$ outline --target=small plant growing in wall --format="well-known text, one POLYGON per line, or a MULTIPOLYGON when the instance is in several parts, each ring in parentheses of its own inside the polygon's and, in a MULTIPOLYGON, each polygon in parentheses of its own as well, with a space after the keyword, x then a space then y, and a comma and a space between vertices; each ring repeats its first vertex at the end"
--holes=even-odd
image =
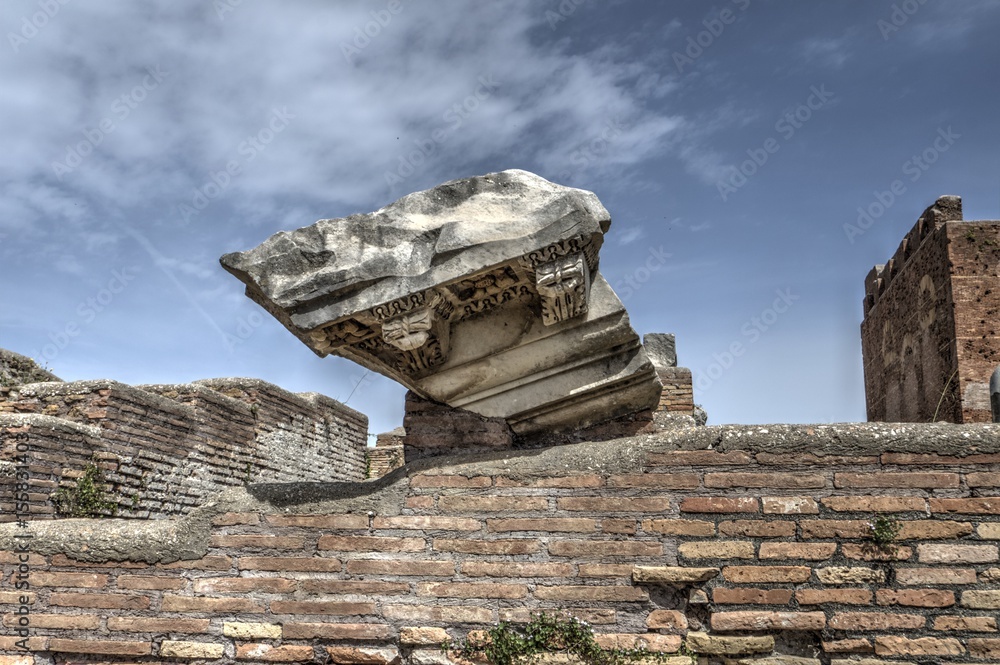
POLYGON ((663 660, 669 656, 640 647, 633 649, 604 649, 597 643, 590 625, 574 617, 567 618, 542 613, 533 615, 527 624, 519 626, 509 622, 501 622, 487 631, 483 638, 443 643, 442 650, 452 652, 465 659, 484 658, 493 665, 525 665, 534 661, 536 656, 546 653, 557 652, 575 656, 588 665, 621 665, 647 659, 663 660))
POLYGON ((867 522, 866 549, 876 554, 894 555, 898 549, 895 542, 901 530, 900 522, 880 514, 876 514, 867 522))
POLYGON ((61 488, 52 494, 51 498, 55 506, 57 514, 63 517, 99 517, 107 513, 114 515, 117 511, 117 502, 107 497, 105 482, 102 471, 93 461, 86 465, 82 476, 78 479, 75 488, 61 488))

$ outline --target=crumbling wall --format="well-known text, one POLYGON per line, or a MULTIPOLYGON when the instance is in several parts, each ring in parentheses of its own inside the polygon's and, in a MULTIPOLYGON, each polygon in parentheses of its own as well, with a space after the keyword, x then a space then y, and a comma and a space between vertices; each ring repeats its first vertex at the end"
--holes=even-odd
POLYGON ((58 377, 40 366, 32 358, 4 349, 0 349, 0 387, 6 387, 28 383, 48 381, 62 381, 58 377))
POLYGON ((400 427, 388 432, 377 435, 376 447, 366 449, 368 464, 367 478, 380 478, 405 464, 403 440, 406 434, 404 428, 400 427))
POLYGON ((691 370, 683 367, 675 367, 663 368, 657 367, 657 373, 663 387, 659 403, 658 410, 685 415, 693 415, 695 410, 692 375, 691 370))
POLYGON ((16 663, 20 607, 29 615, 25 647, 58 663, 79 662, 87 653, 100 662, 195 659, 249 662, 446 663, 439 643, 504 620, 524 623, 534 611, 567 612, 591 622, 605 646, 630 646, 637 642, 671 654, 686 649, 716 662, 781 656, 801 658, 759 662, 816 665, 858 657, 872 663, 1000 660, 996 618, 1000 596, 1000 426, 900 425, 863 424, 840 426, 705 427, 609 442, 570 445, 495 458, 442 458, 413 463, 375 482, 322 485, 256 485, 234 490, 179 520, 33 521, 26 526, 0 525, 4 580, 20 580, 16 543, 28 541, 26 589, 0 592, 9 636, 0 638, 0 652, 16 663), (869 524, 887 534, 898 521, 898 535, 878 543, 869 524))
MULTIPOLYGON (((35 459, 28 504, 32 518, 54 517, 54 492, 73 492, 90 464, 101 470, 104 493, 100 514, 139 518, 185 514, 222 489, 254 482, 357 480, 364 478, 367 418, 331 399, 312 394, 296 395, 261 381, 246 379, 220 379, 189 384, 135 387, 108 380, 32 384, 0 389, 0 414, 22 414, 26 417, 8 422, 0 431, 0 462, 12 460, 16 453, 13 434, 25 437, 39 454, 35 459)), ((10 504, 0 499, 0 522, 15 519, 10 504)), ((12 477, 0 478, 0 488, 15 482, 12 477)))

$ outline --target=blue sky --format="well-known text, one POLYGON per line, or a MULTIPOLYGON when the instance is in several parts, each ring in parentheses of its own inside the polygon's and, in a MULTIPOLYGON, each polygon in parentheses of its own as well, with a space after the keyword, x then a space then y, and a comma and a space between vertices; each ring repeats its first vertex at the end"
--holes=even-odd
POLYGON ((381 207, 400 196, 447 180, 510 168, 528 169, 554 181, 596 191, 613 217, 600 268, 625 302, 638 332, 676 332, 680 363, 694 370, 697 396, 713 423, 828 422, 865 419, 859 331, 864 277, 873 264, 885 262, 923 209, 941 194, 963 195, 967 219, 1000 219, 1000 126, 997 122, 1000 2, 730 0, 719 3, 574 0, 283 2, 184 0, 120 3, 67 0, 4 0, 0 52, 0 346, 37 358, 65 379, 111 378, 130 383, 179 382, 219 376, 258 376, 292 390, 324 392, 369 415, 373 433, 401 423, 403 389, 338 358, 319 359, 243 295, 240 282, 219 268, 219 255, 254 247, 274 232, 381 207))

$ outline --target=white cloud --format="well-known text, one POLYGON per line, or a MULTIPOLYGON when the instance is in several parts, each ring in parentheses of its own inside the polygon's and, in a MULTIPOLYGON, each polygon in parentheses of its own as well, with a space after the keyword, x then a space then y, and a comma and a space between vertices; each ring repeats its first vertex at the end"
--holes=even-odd
POLYGON ((622 228, 617 229, 614 237, 619 245, 628 245, 633 243, 645 236, 645 230, 642 226, 634 225, 621 229, 622 228))
MULTIPOLYGON (((577 168, 572 153, 580 141, 599 136, 610 120, 625 126, 604 155, 584 168, 611 169, 639 162, 658 149, 680 122, 645 109, 641 97, 668 95, 671 86, 651 68, 610 47, 584 56, 534 42, 531 33, 544 23, 544 12, 525 0, 509 0, 470 7, 463 2, 407 3, 349 62, 342 52, 382 7, 309 2, 274 5, 242 3, 220 21, 210 3, 184 0, 173 2, 123 6, 70 3, 14 56, 0 59, 0 74, 6 81, 0 110, 10 121, 0 126, 0 140, 8 148, 0 158, 0 176, 26 185, 14 195, 14 203, 35 210, 33 189, 41 183, 65 197, 83 196, 116 210, 155 205, 161 219, 177 220, 179 205, 193 201, 196 188, 211 188, 212 177, 234 161, 240 168, 219 197, 240 208, 280 215, 283 199, 366 206, 466 173, 473 163, 506 169, 514 157, 556 173, 577 168), (394 172, 420 145, 430 153, 397 190, 386 185, 385 172, 394 172), (293 116, 280 133, 268 134, 274 108, 293 116), (70 159, 69 172, 57 178, 52 164, 70 159), (252 136, 271 138, 253 148, 252 136), (446 132, 446 140, 434 141, 435 130, 446 132)), ((16 2, 11 16, 37 10, 33 2, 16 2)), ((220 209, 216 199, 197 218, 204 219, 220 209)), ((69 211, 47 209, 37 213, 58 218, 69 211)))

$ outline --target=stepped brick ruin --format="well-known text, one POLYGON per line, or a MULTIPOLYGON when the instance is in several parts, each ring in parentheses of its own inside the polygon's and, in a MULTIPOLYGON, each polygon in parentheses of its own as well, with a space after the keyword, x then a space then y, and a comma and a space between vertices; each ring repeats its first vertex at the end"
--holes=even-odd
POLYGON ((225 488, 260 482, 350 481, 364 479, 367 417, 333 400, 319 394, 292 394, 264 381, 248 379, 217 379, 179 385, 131 386, 108 380, 39 383, 0 387, 0 413, 23 423, 23 443, 33 451, 25 510, 15 511, 13 461, 18 456, 14 439, 2 441, 0 460, 0 521, 12 521, 17 511, 37 520, 56 517, 52 494, 62 488, 72 488, 90 463, 99 467, 108 486, 107 495, 116 507, 102 512, 130 518, 163 517, 184 514, 205 503, 225 488))
POLYGON ((675 335, 670 334, 653 333, 643 336, 643 345, 655 368, 662 387, 661 395, 657 410, 666 413, 690 416, 695 416, 695 410, 692 375, 690 369, 677 366, 677 356, 675 335))
POLYGON ((864 321, 861 328, 868 421, 930 422, 936 420, 957 423, 992 422, 989 381, 1000 360, 1000 221, 963 221, 961 198, 953 196, 942 197, 922 214, 887 264, 874 267, 865 280, 864 321))

